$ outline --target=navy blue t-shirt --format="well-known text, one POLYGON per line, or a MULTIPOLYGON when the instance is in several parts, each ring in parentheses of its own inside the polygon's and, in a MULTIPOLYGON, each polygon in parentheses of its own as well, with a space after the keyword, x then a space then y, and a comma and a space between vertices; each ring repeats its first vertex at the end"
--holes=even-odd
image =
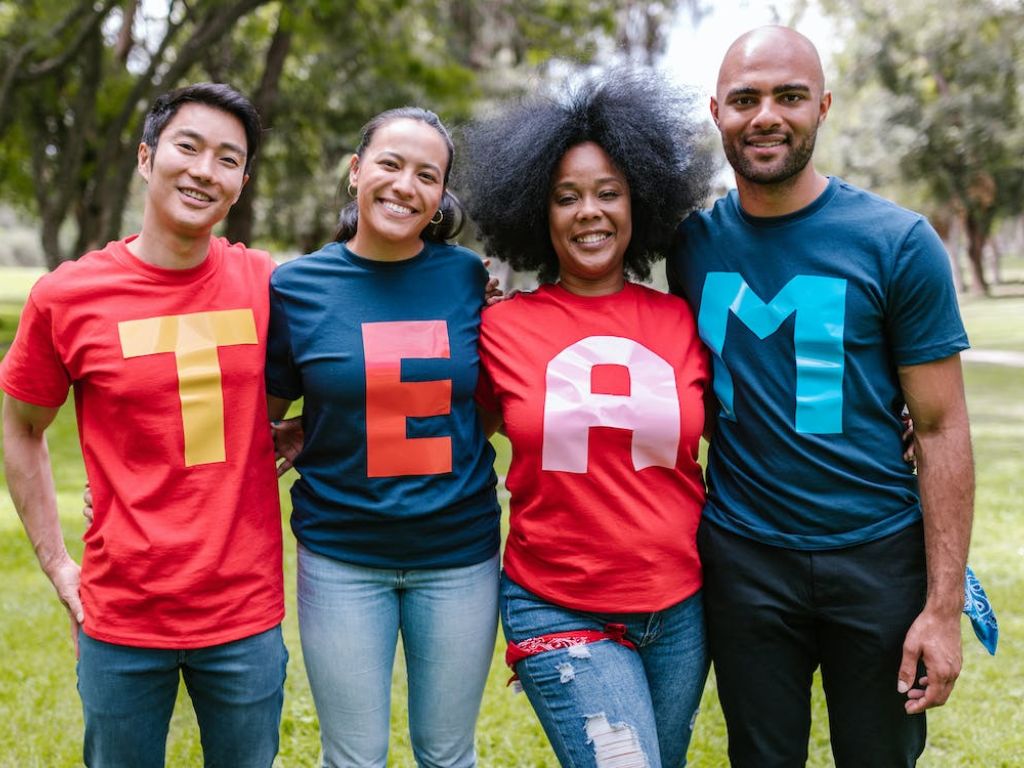
POLYGON ((385 568, 435 568, 471 565, 492 557, 499 547, 499 509, 495 495, 494 453, 481 431, 473 399, 478 375, 477 343, 486 272, 478 255, 461 247, 430 243, 414 258, 392 263, 361 258, 341 243, 330 243, 320 250, 280 266, 273 274, 266 377, 269 393, 292 401, 302 396, 305 445, 295 464, 300 476, 292 488, 292 528, 299 542, 316 553, 354 564, 385 568))
POLYGON ((707 518, 734 532, 768 544, 803 549, 839 548, 886 536, 921 518, 917 478, 902 458, 900 413, 904 403, 896 367, 936 361, 969 346, 960 317, 947 254, 938 236, 923 217, 833 177, 824 192, 808 207, 783 217, 755 218, 742 210, 735 190, 709 210, 691 215, 680 227, 680 245, 667 261, 670 288, 688 299, 697 315, 700 336, 712 352, 714 389, 721 408, 709 453, 707 518))

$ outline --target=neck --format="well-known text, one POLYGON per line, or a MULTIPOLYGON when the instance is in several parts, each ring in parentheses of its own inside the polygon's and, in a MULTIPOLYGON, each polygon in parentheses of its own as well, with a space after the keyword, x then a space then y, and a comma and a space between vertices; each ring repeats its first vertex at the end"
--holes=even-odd
POLYGON ((349 250, 364 259, 380 261, 401 261, 410 259, 417 255, 424 248, 424 242, 420 237, 410 242, 392 242, 361 235, 361 231, 357 229, 356 233, 346 244, 349 250))
POLYGON ((623 289, 625 282, 623 273, 619 272, 613 275, 593 280, 588 280, 574 275, 562 273, 559 274, 559 283, 566 290, 576 295, 592 297, 610 295, 618 292, 623 289))
POLYGON ((743 210, 752 216, 765 217, 776 217, 795 212, 809 205, 821 195, 828 185, 827 177, 815 171, 809 164, 802 172, 793 177, 782 182, 771 184, 758 183, 736 175, 738 196, 743 210))
POLYGON ((148 227, 144 224, 139 236, 127 245, 129 251, 140 260, 160 268, 181 270, 195 267, 203 263, 209 252, 209 231, 202 236, 190 237, 175 236, 158 228, 148 227))

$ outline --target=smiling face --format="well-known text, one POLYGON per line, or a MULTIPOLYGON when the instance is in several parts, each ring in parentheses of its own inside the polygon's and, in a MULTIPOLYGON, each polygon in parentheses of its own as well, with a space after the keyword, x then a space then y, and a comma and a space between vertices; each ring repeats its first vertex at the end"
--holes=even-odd
POLYGON ((745 35, 730 47, 720 69, 716 93, 711 103, 712 115, 721 133, 724 151, 737 176, 738 185, 772 185, 795 184, 805 177, 814 176, 812 157, 818 128, 826 117, 831 101, 831 94, 824 90, 824 78, 817 52, 807 39, 792 30, 780 27, 767 27, 745 35))
POLYGON ((248 177, 244 172, 247 142, 243 123, 229 112, 200 103, 185 103, 162 130, 155 148, 143 143, 138 150, 138 171, 147 182, 146 203, 143 229, 150 232, 160 231, 182 240, 208 238, 213 227, 224 218, 237 200, 248 177))
POLYGON ((623 257, 632 235, 631 205, 629 187, 625 177, 602 148, 596 143, 588 142, 573 146, 564 154, 553 172, 549 204, 549 233, 559 264, 559 278, 565 288, 580 295, 598 295, 613 293, 621 288, 624 282, 623 257))
POLYGON ((357 188, 358 222, 356 233, 349 242, 349 247, 356 253, 366 258, 385 260, 399 260, 415 256, 422 248, 421 234, 439 209, 444 191, 444 180, 449 160, 447 143, 438 131, 426 123, 415 119, 397 118, 379 127, 361 157, 353 155, 350 167, 350 182, 357 188))

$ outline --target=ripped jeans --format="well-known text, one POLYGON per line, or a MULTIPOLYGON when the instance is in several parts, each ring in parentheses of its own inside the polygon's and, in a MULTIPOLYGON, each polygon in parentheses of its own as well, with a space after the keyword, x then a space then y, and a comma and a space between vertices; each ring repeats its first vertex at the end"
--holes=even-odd
POLYGON ((611 640, 544 652, 524 659, 515 666, 518 677, 563 767, 580 768, 678 768, 686 765, 686 754, 708 670, 702 598, 700 592, 673 606, 655 613, 600 614, 577 611, 552 604, 514 583, 503 572, 501 582, 501 619, 506 639, 516 643, 541 635, 585 629, 602 631, 609 622, 626 625, 625 638, 637 646, 636 651, 611 640))

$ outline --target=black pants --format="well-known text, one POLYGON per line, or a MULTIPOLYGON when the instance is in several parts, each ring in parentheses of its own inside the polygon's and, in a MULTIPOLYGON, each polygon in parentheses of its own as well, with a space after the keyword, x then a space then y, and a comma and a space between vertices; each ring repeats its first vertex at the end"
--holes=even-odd
POLYGON ((905 632, 923 607, 927 588, 922 524, 916 524, 883 539, 848 548, 822 551, 799 551, 764 545, 734 534, 705 520, 698 531, 698 543, 704 568, 704 590, 710 652, 728 732, 730 762, 734 768, 787 768, 806 765, 810 722, 810 694, 813 672, 820 665, 828 709, 832 749, 837 768, 891 768, 914 765, 925 747, 926 716, 905 714, 905 697, 896 690, 905 632))

